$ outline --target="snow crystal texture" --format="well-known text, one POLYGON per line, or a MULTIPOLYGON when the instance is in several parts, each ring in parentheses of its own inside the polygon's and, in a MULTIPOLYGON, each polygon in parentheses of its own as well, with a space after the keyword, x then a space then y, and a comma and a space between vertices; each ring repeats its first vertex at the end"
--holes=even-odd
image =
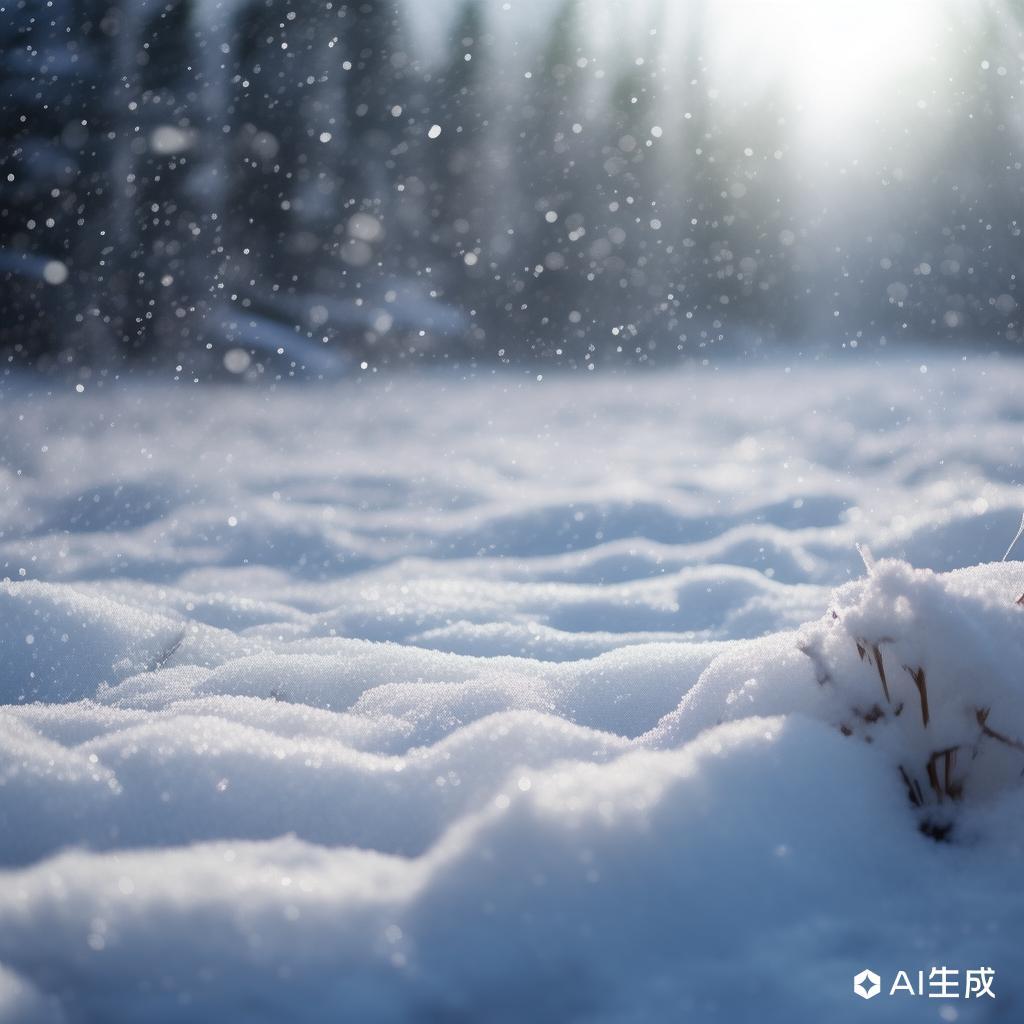
POLYGON ((1019 954, 1024 935, 1024 751, 1024 576, 1020 562, 997 563, 1020 520, 1024 392, 1016 363, 891 359, 845 366, 776 366, 585 378, 439 374, 280 390, 90 384, 82 395, 21 380, 3 385, 0 425, 0 1022, 445 1021, 473 1022, 850 1021, 1017 1021, 1024 1001, 1019 954), (852 992, 853 974, 935 967, 996 969, 996 1001, 882 997, 867 1005, 852 992), (874 560, 867 574, 856 544, 869 544, 874 560))

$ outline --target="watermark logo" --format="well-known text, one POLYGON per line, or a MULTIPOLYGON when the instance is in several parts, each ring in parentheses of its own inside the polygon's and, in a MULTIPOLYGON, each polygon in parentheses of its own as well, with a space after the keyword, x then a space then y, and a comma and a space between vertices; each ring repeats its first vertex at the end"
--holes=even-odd
POLYGON ((866 968, 854 977, 853 985, 854 991, 857 995, 866 1000, 870 999, 878 995, 881 990, 881 980, 879 975, 866 968))
MULTIPOLYGON (((989 966, 965 970, 934 966, 926 973, 923 969, 913 973, 902 970, 897 971, 887 991, 888 996, 905 995, 920 997, 947 999, 963 999, 996 998, 994 988, 995 970, 989 966)), ((883 979, 871 969, 864 969, 853 977, 853 992, 867 1001, 883 993, 883 979)))

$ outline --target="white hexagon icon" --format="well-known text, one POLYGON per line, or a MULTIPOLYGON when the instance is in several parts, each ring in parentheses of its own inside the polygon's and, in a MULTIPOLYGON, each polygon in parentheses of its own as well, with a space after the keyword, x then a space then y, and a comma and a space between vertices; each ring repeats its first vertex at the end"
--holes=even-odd
POLYGON ((865 1000, 870 999, 879 994, 881 977, 869 969, 865 969, 855 976, 853 980, 853 984, 854 992, 865 1000))

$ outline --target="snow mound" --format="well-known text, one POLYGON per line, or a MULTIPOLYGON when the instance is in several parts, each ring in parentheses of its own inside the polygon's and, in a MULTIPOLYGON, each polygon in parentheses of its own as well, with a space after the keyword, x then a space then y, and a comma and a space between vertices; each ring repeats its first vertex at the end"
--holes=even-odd
POLYGON ((742 645, 715 660, 674 710, 641 740, 654 747, 686 741, 712 725, 750 716, 801 713, 837 727, 844 736, 870 744, 895 768, 914 807, 952 810, 962 800, 982 800, 1020 783, 1024 768, 1024 633, 1024 574, 1019 563, 998 563, 941 575, 893 559, 871 565, 868 576, 837 589, 825 617, 798 630, 742 645))
MULTIPOLYGON (((321 1020, 326 1012, 359 1019, 580 1019, 601 1011, 662 1013, 709 1005, 715 1018, 731 1021, 757 993, 800 1011, 821 1003, 778 968, 795 949, 808 954, 829 915, 866 917, 834 883, 830 865, 844 861, 850 873, 873 880, 859 899, 887 900, 894 884, 917 888, 935 877, 927 850, 915 859, 902 803, 876 759, 815 722, 753 719, 715 729, 678 751, 629 753, 605 765, 576 760, 540 770, 520 768, 493 787, 475 811, 461 817, 425 855, 411 860, 351 849, 327 849, 291 839, 184 847, 107 856, 74 851, 23 871, 0 887, 0 959, 31 974, 43 962, 55 990, 74 989, 79 1013, 92 1020, 165 1019, 186 1008, 189 1019, 220 1020, 246 1006, 247 1020, 321 1020), (834 798, 836 779, 860 778, 840 813, 834 798), (737 988, 727 957, 752 963, 745 983, 737 988), (817 924, 805 935, 807 906, 814 906, 817 924), (859 842, 866 828, 879 829, 877 843, 859 842), (790 808, 782 814, 758 814, 767 803, 790 808), (665 982, 682 977, 681 990, 665 982)), ((855 951, 836 948, 825 961, 837 1011, 845 1006, 845 979, 857 964, 855 951)), ((336 789, 328 775, 320 781, 323 798, 336 789)))

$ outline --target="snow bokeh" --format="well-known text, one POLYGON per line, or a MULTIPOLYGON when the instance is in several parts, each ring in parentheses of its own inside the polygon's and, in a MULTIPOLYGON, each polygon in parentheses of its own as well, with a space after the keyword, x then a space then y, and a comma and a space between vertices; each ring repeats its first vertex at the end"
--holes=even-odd
MULTIPOLYGON (((266 1020, 859 1021, 866 1009, 849 984, 859 970, 995 967, 997 1001, 957 1001, 958 1021, 1012 1020, 1024 992, 1015 970, 1021 938, 1024 610, 1021 562, 997 563, 1017 525, 1024 397, 1010 362, 934 356, 831 367, 767 365, 578 379, 502 373, 463 380, 451 371, 299 389, 129 386, 43 393, 38 380, 5 384, 0 504, 0 1021, 266 1020), (869 544, 875 559, 867 572, 856 544, 869 544), (927 721, 915 672, 927 679, 927 721)), ((868 1006, 879 1021, 939 1020, 940 1000, 890 998, 868 1006)))

